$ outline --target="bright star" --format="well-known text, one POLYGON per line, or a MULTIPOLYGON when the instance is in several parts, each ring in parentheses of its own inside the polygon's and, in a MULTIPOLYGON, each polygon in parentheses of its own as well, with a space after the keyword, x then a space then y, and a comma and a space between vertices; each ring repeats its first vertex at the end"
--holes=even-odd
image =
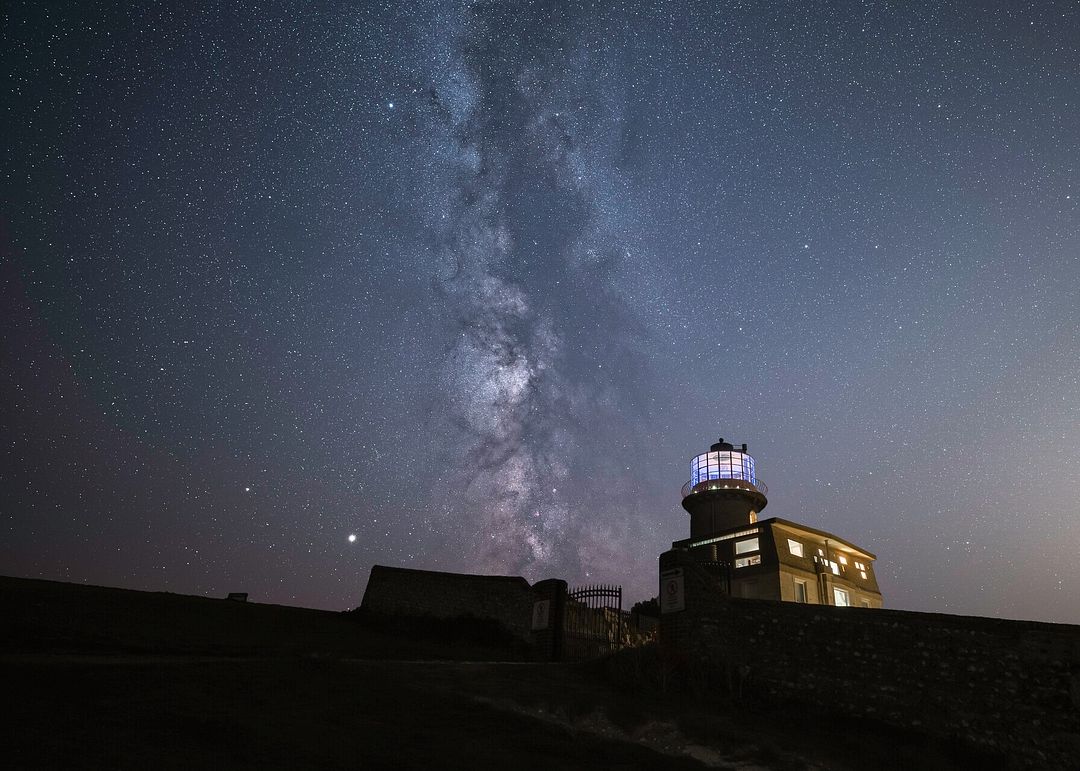
POLYGON ((357 538, 356 534, 349 534, 347 538, 348 542, 352 543, 356 542, 357 538))

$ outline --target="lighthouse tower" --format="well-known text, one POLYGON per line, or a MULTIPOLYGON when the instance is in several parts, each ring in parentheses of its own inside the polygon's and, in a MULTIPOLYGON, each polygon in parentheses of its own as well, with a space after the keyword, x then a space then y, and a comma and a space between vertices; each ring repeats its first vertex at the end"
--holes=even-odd
POLYGON ((691 478, 682 488, 682 506, 690 515, 690 536, 692 540, 711 537, 726 531, 757 522, 759 513, 767 506, 767 487, 757 478, 754 458, 747 453, 747 445, 743 443, 739 449, 722 438, 707 451, 691 459, 691 478))

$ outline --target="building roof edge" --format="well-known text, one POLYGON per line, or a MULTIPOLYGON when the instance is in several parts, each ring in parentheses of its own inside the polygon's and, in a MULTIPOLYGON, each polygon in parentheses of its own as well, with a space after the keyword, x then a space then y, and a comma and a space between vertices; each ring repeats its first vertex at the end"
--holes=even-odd
POLYGON ((859 553, 872 561, 876 561, 877 556, 871 552, 829 532, 781 518, 777 517, 773 517, 765 520, 759 520, 758 525, 774 523, 797 530, 802 530, 837 542, 859 553))

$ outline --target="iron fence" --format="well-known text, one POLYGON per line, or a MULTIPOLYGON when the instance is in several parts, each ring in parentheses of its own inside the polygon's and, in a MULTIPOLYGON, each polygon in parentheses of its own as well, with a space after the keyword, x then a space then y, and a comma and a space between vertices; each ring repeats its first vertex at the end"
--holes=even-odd
POLYGON ((563 636, 563 656, 568 659, 586 659, 604 655, 619 650, 623 642, 624 623, 622 607, 622 591, 620 586, 608 585, 589 585, 568 590, 564 615, 563 636))

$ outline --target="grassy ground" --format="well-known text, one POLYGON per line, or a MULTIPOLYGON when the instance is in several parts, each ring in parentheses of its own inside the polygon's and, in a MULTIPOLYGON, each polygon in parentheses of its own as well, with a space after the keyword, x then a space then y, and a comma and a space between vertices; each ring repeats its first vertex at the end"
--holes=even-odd
POLYGON ((786 707, 739 704, 726 697, 684 696, 693 689, 666 676, 654 651, 634 650, 604 661, 569 664, 539 664, 499 661, 522 653, 482 626, 453 625, 424 637, 422 627, 403 631, 385 623, 320 611, 0 578, 0 600, 10 622, 0 647, 0 677, 14 714, 0 724, 5 768, 202 768, 603 769, 764 768, 777 769, 984 768, 987 760, 919 737, 786 707))
POLYGON ((63 660, 53 659, 5 663, 3 675, 9 693, 20 707, 4 743, 9 768, 120 769, 175 768, 238 768, 489 769, 700 768, 694 761, 666 757, 641 746, 572 729, 564 721, 540 719, 470 697, 455 686, 471 673, 461 665, 297 660, 63 660))

